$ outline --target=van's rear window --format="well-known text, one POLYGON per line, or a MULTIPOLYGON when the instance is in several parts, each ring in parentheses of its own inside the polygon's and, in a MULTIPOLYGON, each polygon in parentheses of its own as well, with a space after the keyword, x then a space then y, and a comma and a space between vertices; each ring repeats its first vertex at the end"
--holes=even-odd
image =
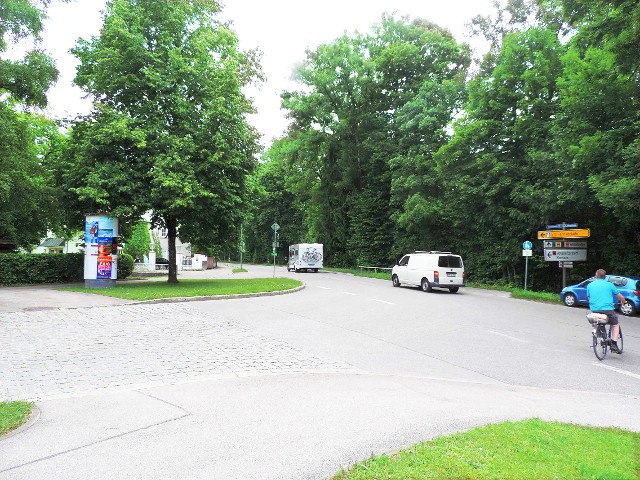
POLYGON ((452 255, 446 256, 440 256, 438 262, 438 267, 449 268, 463 268, 462 263, 461 257, 452 255))

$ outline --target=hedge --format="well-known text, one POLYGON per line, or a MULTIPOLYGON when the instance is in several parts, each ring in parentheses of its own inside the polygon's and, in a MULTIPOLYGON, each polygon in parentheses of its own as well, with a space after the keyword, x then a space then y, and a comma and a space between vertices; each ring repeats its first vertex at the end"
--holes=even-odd
POLYGON ((72 253, 70 254, 0 254, 0 285, 8 285, 31 284, 74 282, 83 281, 84 273, 84 253, 72 253))
POLYGON ((134 259, 131 255, 124 253, 118 255, 118 270, 117 275, 118 279, 124 279, 130 276, 134 269, 134 259))

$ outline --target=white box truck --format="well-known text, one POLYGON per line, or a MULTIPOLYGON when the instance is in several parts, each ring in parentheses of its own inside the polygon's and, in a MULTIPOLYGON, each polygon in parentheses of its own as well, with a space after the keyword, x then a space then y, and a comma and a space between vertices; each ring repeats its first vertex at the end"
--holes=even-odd
POLYGON ((289 246, 289 253, 287 265, 287 270, 289 271, 293 270, 296 272, 303 270, 316 272, 323 267, 323 244, 315 243, 302 243, 289 246))

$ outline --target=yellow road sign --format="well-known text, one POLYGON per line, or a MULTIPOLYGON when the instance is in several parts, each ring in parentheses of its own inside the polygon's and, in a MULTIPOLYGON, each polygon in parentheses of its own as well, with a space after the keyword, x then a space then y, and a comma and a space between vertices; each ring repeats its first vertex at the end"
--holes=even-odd
POLYGON ((568 238, 586 238, 590 237, 590 229, 568 229, 564 230, 554 230, 538 231, 538 239, 568 238))

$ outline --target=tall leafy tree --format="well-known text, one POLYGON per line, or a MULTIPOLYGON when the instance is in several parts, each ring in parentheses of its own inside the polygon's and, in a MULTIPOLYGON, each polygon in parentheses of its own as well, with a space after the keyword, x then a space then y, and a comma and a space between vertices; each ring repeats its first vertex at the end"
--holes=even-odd
POLYGON ((51 172, 47 167, 49 159, 59 146, 62 139, 54 124, 36 112, 47 104, 46 92, 59 76, 52 59, 44 53, 39 44, 44 9, 48 3, 22 0, 3 0, 0 11, 0 241, 25 247, 35 244, 46 235, 47 230, 56 227, 56 196, 51 172), (32 40, 35 46, 17 61, 7 58, 9 48, 22 40, 32 40))
POLYGON ((558 109, 558 89, 556 80, 562 72, 561 57, 565 49, 559 42, 555 31, 539 27, 510 33, 504 37, 492 71, 478 76, 469 84, 469 99, 464 117, 457 123, 454 138, 437 153, 438 177, 443 184, 441 199, 451 234, 446 237, 455 239, 457 250, 462 251, 475 265, 476 274, 482 278, 503 278, 513 281, 517 278, 518 246, 522 240, 531 239, 537 227, 561 207, 564 168, 554 159, 551 137, 551 126, 558 109))
POLYGON ((74 126, 71 138, 70 163, 64 166, 65 181, 86 211, 107 211, 126 221, 138 219, 147 209, 153 212, 152 223, 168 228, 169 245, 169 282, 177 282, 175 239, 179 233, 181 240, 204 246, 219 242, 238 223, 243 203, 245 176, 252 170, 257 149, 257 134, 247 123, 245 115, 252 111, 252 105, 242 92, 242 86, 260 77, 257 55, 239 50, 237 35, 226 25, 215 20, 220 6, 215 0, 179 0, 171 1, 139 0, 112 0, 107 4, 103 28, 99 37, 80 41, 73 51, 80 61, 75 81, 95 98, 95 108, 92 114, 74 126))
POLYGON ((561 105, 555 125, 558 159, 572 165, 575 182, 572 194, 586 224, 593 227, 592 249, 595 253, 595 260, 601 265, 615 265, 619 272, 635 273, 640 259, 640 142, 640 13, 640 4, 634 1, 616 0, 602 2, 565 0, 551 3, 557 7, 572 33, 569 44, 570 49, 564 58, 564 72, 559 80, 561 105))
POLYGON ((393 173, 402 170, 396 165, 390 165, 392 159, 399 159, 402 123, 408 118, 401 119, 399 113, 418 96, 428 82, 435 84, 455 78, 464 78, 464 72, 469 62, 468 48, 455 42, 449 32, 423 20, 410 21, 384 17, 371 34, 346 35, 307 54, 307 59, 298 71, 298 80, 309 88, 304 92, 288 92, 283 97, 283 105, 289 110, 293 123, 287 140, 296 148, 290 156, 294 172, 299 172, 306 182, 310 201, 314 206, 312 231, 317 232, 316 240, 326 243, 327 260, 337 264, 386 264, 391 256, 394 227, 391 203, 393 173))

